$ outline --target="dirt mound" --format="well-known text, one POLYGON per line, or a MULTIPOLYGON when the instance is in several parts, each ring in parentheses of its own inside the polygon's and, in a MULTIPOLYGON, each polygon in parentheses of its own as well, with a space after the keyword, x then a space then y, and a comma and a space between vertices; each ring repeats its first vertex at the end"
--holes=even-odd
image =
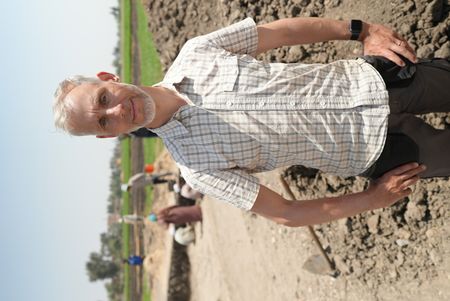
MULTIPOLYGON (((448 17, 449 11, 449 6, 445 0, 425 1, 427 0, 407 1, 400 0, 360 1, 322 0, 317 1, 305 0, 283 0, 279 1, 265 0, 240 0, 200 1, 176 0, 168 2, 162 0, 150 1, 146 0, 148 9, 149 24, 164 70, 168 68, 182 46, 188 39, 206 33, 250 16, 258 23, 265 23, 286 17, 305 16, 313 16, 337 18, 359 18, 372 22, 387 24, 405 37, 417 52, 419 56, 425 58, 450 56, 450 43, 448 39, 450 21, 448 17)), ((260 57, 268 61, 289 62, 327 62, 359 54, 361 49, 358 43, 352 42, 329 42, 303 46, 283 47, 260 57)))
MULTIPOLYGON (((443 240, 449 235, 445 227, 450 217, 450 181, 442 179, 438 180, 422 180, 420 184, 416 186, 412 195, 397 203, 389 208, 364 213, 353 217, 315 227, 340 272, 357 278, 372 287, 401 280, 408 281, 415 279, 422 281, 426 281, 438 275, 438 268, 442 262, 445 252, 443 240)), ((313 171, 306 175, 304 168, 295 166, 286 171, 291 176, 300 193, 300 198, 305 199, 362 191, 369 183, 364 179, 355 177, 345 178, 336 177, 313 171)))

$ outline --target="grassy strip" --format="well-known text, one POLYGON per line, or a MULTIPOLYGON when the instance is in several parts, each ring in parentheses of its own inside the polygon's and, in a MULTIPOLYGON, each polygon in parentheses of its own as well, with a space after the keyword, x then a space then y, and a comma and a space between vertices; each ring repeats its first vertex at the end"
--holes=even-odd
POLYGON ((155 47, 152 40, 152 35, 148 29, 148 20, 146 15, 144 6, 141 1, 137 1, 136 5, 137 15, 138 20, 137 25, 138 28, 137 35, 139 43, 140 57, 141 83, 145 85, 152 85, 162 80, 162 71, 160 61, 155 47))
POLYGON ((121 22, 121 55, 122 71, 121 78, 123 82, 130 83, 132 79, 132 67, 131 60, 132 54, 131 49, 132 45, 131 22, 131 0, 121 0, 120 4, 121 22))
POLYGON ((142 301, 151 301, 151 293, 148 281, 146 281, 144 280, 148 278, 144 276, 143 286, 143 290, 142 301))

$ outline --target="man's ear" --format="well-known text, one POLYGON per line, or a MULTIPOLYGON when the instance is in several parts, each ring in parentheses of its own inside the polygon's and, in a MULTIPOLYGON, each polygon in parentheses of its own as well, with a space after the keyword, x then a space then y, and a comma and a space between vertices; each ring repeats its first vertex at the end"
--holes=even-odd
POLYGON ((120 80, 120 78, 116 75, 111 73, 105 72, 102 71, 102 72, 97 73, 97 76, 100 80, 105 81, 110 81, 119 82, 120 80))
POLYGON ((97 138, 102 138, 100 139, 107 138, 114 138, 118 136, 110 135, 96 135, 97 138))

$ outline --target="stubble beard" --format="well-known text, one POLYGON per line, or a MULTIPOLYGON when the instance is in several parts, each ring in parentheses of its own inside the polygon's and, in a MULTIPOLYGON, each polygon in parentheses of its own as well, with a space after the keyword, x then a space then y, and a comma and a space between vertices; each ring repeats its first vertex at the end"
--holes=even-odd
POLYGON ((139 124, 141 125, 135 125, 132 129, 131 127, 130 132, 132 132, 144 127, 147 127, 154 119, 156 114, 155 109, 155 103, 153 99, 153 98, 140 88, 136 86, 128 84, 123 84, 129 86, 130 89, 135 93, 135 97, 140 98, 141 102, 142 100, 143 108, 144 112, 143 113, 144 120, 139 124))

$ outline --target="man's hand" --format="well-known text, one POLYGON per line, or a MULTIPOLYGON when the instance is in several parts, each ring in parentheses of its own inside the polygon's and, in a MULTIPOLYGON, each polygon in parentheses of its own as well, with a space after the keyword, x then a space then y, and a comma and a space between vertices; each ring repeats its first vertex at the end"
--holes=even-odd
POLYGON ((414 51, 405 39, 392 30, 380 24, 371 24, 364 22, 363 25, 363 30, 359 39, 363 44, 364 55, 371 55, 382 56, 390 60, 400 66, 404 66, 405 64, 399 55, 400 55, 415 63, 417 59, 414 51))
POLYGON ((374 209, 387 207, 404 197, 408 196, 411 192, 410 186, 416 183, 419 179, 418 175, 426 169, 425 165, 420 165, 416 163, 409 163, 396 168, 386 173, 378 179, 372 182, 367 192, 373 196, 375 196, 375 202, 373 203, 374 209))

